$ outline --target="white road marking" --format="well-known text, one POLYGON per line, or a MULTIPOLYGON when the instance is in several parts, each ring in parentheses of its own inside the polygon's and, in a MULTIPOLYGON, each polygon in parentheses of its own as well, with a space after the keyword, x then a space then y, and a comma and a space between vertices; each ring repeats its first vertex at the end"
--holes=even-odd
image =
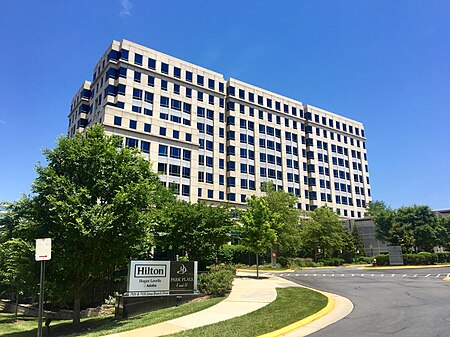
POLYGON ((314 277, 318 275, 316 274, 313 275, 314 277))
POLYGON ((283 276, 283 274, 278 275, 281 276, 283 276))
POLYGON ((371 274, 371 277, 375 276, 373 275, 375 274, 371 274))
POLYGON ((450 273, 446 275, 448 276, 446 277, 450 277, 450 273))
POLYGON ((361 277, 364 277, 364 274, 361 274, 361 277))
POLYGON ((426 278, 430 276, 432 274, 428 274, 425 276, 426 278))
POLYGON ((412 277, 417 277, 417 274, 416 274, 412 277))
POLYGON ((391 277, 395 277, 396 274, 392 274, 391 277))
POLYGON ((403 277, 408 276, 406 275, 408 274, 404 274, 404 275, 401 276, 403 277))
POLYGON ((344 274, 341 274, 342 277, 344 277, 344 274))
POLYGON ((384 274, 381 274, 380 277, 384 277, 384 274))
POLYGON ((333 278, 335 275, 336 274, 332 274, 333 278))
POLYGON ((299 274, 294 275, 297 276, 299 276, 299 274))
POLYGON ((290 276, 290 274, 285 275, 288 276, 290 276))
POLYGON ((436 275, 436 278, 439 278, 441 274, 437 274, 439 275, 436 275))
POLYGON ((323 274, 323 277, 327 276, 325 275, 327 274, 323 274))
POLYGON ((305 276, 308 276, 308 274, 305 274, 305 276))
POLYGON ((350 275, 353 277, 354 277, 354 274, 350 275))

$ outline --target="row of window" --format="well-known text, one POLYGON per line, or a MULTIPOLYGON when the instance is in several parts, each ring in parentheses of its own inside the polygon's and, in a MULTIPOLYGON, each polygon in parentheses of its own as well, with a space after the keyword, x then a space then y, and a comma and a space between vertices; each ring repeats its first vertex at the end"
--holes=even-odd
MULTIPOLYGON (((181 68, 174 66, 171 67, 168 63, 163 62, 159 62, 160 64, 159 70, 164 74, 169 75, 170 67, 173 70, 170 73, 173 77, 181 79, 182 77, 182 72, 181 68)), ((196 74, 195 83, 200 86, 206 86, 212 90, 216 90, 216 81, 211 78, 205 79, 204 75, 196 74)), ((108 60, 115 60, 113 61, 123 60, 128 61, 129 55, 129 50, 122 49, 119 51, 112 50, 108 55, 108 60)), ((157 70, 157 60, 146 56, 147 68, 153 70, 157 70)), ((134 64, 141 66, 144 66, 144 59, 143 55, 134 52, 134 64)), ((194 76, 193 72, 186 70, 184 73, 184 80, 189 82, 193 82, 194 76)), ((224 82, 218 82, 217 88, 220 92, 224 92, 224 82)))

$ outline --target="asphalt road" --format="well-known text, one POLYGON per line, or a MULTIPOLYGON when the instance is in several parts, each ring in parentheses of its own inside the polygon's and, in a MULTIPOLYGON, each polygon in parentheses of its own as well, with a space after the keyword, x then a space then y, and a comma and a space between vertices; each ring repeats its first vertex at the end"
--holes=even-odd
POLYGON ((338 294, 348 298, 354 303, 354 309, 349 316, 309 336, 315 337, 380 337, 385 336, 408 337, 450 337, 450 282, 441 280, 450 274, 450 268, 433 268, 386 270, 368 270, 336 267, 332 269, 311 269, 276 275, 306 286, 338 294))

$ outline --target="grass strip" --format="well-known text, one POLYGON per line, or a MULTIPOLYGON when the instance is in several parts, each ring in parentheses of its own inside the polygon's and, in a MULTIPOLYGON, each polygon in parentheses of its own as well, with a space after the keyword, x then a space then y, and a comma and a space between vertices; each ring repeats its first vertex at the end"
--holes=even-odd
MULTIPOLYGON (((51 337, 64 336, 88 336, 90 337, 107 335, 135 329, 159 323, 203 310, 220 302, 224 297, 219 298, 214 298, 196 302, 185 303, 177 307, 171 307, 147 313, 127 319, 116 321, 111 317, 99 317, 82 319, 80 326, 76 327, 71 324, 71 321, 53 321, 51 324, 51 337)), ((13 314, 0 313, 0 336, 5 337, 35 337, 37 334, 37 321, 36 317, 19 317, 19 322, 11 322, 13 314)), ((46 335, 44 326, 44 336, 46 335)))
POLYGON ((175 337, 252 337, 268 333, 286 326, 309 316, 321 310, 327 305, 328 299, 324 295, 309 289, 303 288, 278 288, 276 300, 264 307, 258 310, 245 315, 207 326, 184 331, 170 336, 175 337))

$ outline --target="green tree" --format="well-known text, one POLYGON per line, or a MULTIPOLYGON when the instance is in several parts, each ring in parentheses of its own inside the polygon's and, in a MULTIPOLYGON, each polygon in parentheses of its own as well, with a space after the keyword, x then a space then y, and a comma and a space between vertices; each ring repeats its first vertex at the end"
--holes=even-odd
POLYGON ((150 226, 154 219, 154 211, 167 195, 160 183, 157 175, 152 172, 149 162, 139 155, 135 148, 122 147, 122 138, 106 136, 102 126, 95 125, 83 134, 78 134, 73 138, 59 137, 56 148, 43 151, 49 165, 36 167, 38 176, 32 188, 33 194, 31 200, 34 211, 33 218, 35 226, 33 233, 35 237, 52 237, 53 258, 48 265, 49 294, 55 300, 66 301, 72 297, 74 305, 74 324, 79 323, 80 303, 89 284, 97 280, 104 280, 111 276, 116 268, 126 266, 130 257, 139 255, 143 246, 149 247, 151 241, 150 226))
POLYGON ((320 253, 326 258, 332 256, 335 251, 343 248, 343 238, 345 235, 345 230, 338 216, 331 208, 325 207, 321 207, 307 213, 307 217, 301 219, 302 226, 301 235, 303 248, 313 256, 316 262, 320 253))
POLYGON ((266 199, 272 223, 272 228, 277 232, 277 243, 275 249, 281 254, 291 256, 297 252, 300 246, 300 232, 299 211, 296 207, 298 197, 281 190, 276 191, 272 182, 265 182, 262 187, 262 191, 267 194, 263 197, 266 199))
POLYGON ((15 293, 16 306, 14 318, 17 321, 17 312, 20 295, 30 294, 36 291, 36 285, 39 281, 35 269, 37 265, 34 259, 34 246, 22 239, 14 238, 2 243, 0 246, 0 283, 4 285, 8 291, 15 293))
POLYGON ((390 235, 389 233, 392 226, 393 221, 395 212, 388 206, 387 206, 385 202, 381 201, 373 201, 369 202, 367 210, 366 215, 370 216, 374 222, 376 227, 376 236, 379 240, 387 242, 390 235))
POLYGON ((273 219, 266 198, 252 195, 251 198, 247 198, 246 203, 247 209, 240 212, 239 219, 242 226, 240 227, 241 237, 241 243, 245 246, 249 247, 256 255, 257 278, 259 278, 259 252, 263 251, 272 247, 277 243, 277 235, 276 231, 273 227, 273 219))
POLYGON ((209 260, 217 254, 221 246, 231 240, 231 231, 234 225, 231 219, 230 210, 224 206, 216 206, 201 204, 193 204, 183 201, 178 200, 170 203, 159 213, 154 229, 155 237, 157 245, 164 248, 174 254, 178 253, 185 254, 192 260, 209 260))
POLYGON ((366 254, 363 241, 357 227, 355 226, 353 226, 353 228, 351 232, 351 238, 356 251, 356 255, 353 257, 360 256, 365 256, 366 254))

